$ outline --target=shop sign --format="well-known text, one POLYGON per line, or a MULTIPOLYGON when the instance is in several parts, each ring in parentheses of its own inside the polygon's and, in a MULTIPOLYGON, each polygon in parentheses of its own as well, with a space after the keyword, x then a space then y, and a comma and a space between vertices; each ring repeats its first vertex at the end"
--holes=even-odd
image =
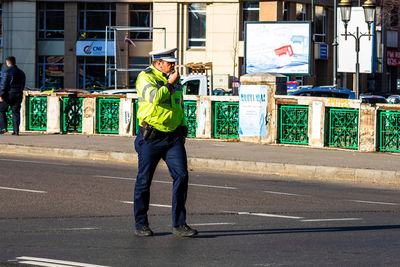
MULTIPOLYGON (((105 56, 106 50, 106 42, 104 41, 77 41, 76 44, 76 55, 79 56, 105 56)), ((110 41, 108 42, 107 43, 107 55, 110 56, 114 56, 114 42, 110 41)))
POLYGON ((390 66, 400 66, 400 51, 392 50, 387 50, 387 65, 390 66))

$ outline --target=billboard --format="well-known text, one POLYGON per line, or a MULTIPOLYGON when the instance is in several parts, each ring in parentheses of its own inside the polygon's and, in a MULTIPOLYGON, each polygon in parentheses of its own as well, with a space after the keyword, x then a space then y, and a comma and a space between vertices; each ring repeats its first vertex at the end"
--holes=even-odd
MULTIPOLYGON (((344 36, 345 32, 344 24, 341 19, 341 13, 339 7, 337 11, 338 39, 338 72, 344 72, 355 73, 356 71, 355 67, 356 61, 355 40, 352 36, 348 35, 346 41, 344 36)), ((360 38, 359 65, 360 63, 360 73, 371 73, 373 68, 373 42, 374 38, 371 36, 370 41, 367 36, 365 36, 360 38)), ((364 12, 362 7, 352 7, 351 15, 351 19, 348 24, 347 33, 355 34, 358 26, 360 34, 368 34, 368 27, 365 21, 364 12)), ((373 28, 371 25, 371 34, 373 34, 373 28)))
POLYGON ((246 73, 257 72, 273 72, 287 75, 291 74, 308 75, 310 72, 310 53, 311 49, 310 45, 311 27, 311 22, 247 22, 245 25, 245 61, 246 73))

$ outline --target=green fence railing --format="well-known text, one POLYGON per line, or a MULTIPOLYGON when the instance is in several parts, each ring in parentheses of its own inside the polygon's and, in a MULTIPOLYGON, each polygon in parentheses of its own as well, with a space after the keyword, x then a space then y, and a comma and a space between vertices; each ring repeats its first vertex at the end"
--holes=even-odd
POLYGON ((195 101, 186 101, 184 102, 185 106, 185 113, 186 121, 188 129, 188 137, 196 137, 197 121, 196 108, 197 110, 197 102, 195 101))
POLYGON ((28 97, 27 100, 27 106, 28 110, 27 115, 27 126, 28 130, 34 130, 45 131, 47 128, 47 97, 28 97))
POLYGON ((215 108, 214 113, 215 117, 214 120, 214 138, 238 138, 239 136, 238 132, 239 124, 239 102, 215 102, 215 108))
POLYGON ((97 119, 98 123, 98 133, 115 134, 119 134, 119 111, 120 99, 110 98, 99 98, 98 101, 98 113, 97 111, 98 117, 97 119))
POLYGON ((7 128, 8 130, 12 130, 13 129, 12 116, 12 111, 10 106, 9 106, 6 113, 7 119, 7 128))
POLYGON ((63 98, 63 106, 62 123, 63 131, 66 132, 82 132, 82 128, 83 108, 83 98, 71 97, 69 98, 63 98))
POLYGON ((328 145, 331 147, 347 148, 352 149, 358 149, 359 116, 359 111, 355 109, 347 109, 343 108, 337 109, 331 108, 333 109, 329 109, 329 135, 328 139, 329 141, 328 145))
POLYGON ((279 143, 296 144, 308 144, 308 106, 290 105, 282 105, 280 107, 279 130, 279 143))
POLYGON ((393 111, 389 110, 387 111, 379 110, 379 150, 381 151, 400 152, 400 111, 393 111))

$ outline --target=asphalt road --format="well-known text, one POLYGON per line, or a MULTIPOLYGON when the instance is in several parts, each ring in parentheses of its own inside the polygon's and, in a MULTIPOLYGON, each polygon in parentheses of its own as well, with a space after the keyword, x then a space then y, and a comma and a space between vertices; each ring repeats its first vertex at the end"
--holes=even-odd
POLYGON ((381 188, 364 188, 346 185, 301 182, 240 174, 214 173, 191 171, 188 201, 188 223, 201 232, 194 238, 180 238, 172 235, 170 214, 171 192, 171 180, 165 168, 159 168, 153 181, 150 212, 150 224, 156 235, 147 239, 134 236, 133 199, 134 179, 136 175, 136 166, 98 162, 80 162, 6 156, 0 156, 0 266, 90 266, 85 264, 112 266, 400 266, 400 198, 399 191, 381 188))

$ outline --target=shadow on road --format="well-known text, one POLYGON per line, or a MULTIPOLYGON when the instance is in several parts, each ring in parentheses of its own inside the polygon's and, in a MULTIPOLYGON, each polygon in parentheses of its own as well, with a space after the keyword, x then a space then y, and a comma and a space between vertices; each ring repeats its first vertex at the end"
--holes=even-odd
POLYGON ((363 231, 372 231, 385 230, 400 229, 400 225, 379 225, 375 226, 359 226, 337 227, 331 227, 309 228, 297 228, 275 229, 259 229, 237 230, 232 230, 208 231, 201 231, 199 235, 195 238, 213 238, 227 236, 245 236, 256 235, 279 234, 307 233, 337 232, 363 231))

